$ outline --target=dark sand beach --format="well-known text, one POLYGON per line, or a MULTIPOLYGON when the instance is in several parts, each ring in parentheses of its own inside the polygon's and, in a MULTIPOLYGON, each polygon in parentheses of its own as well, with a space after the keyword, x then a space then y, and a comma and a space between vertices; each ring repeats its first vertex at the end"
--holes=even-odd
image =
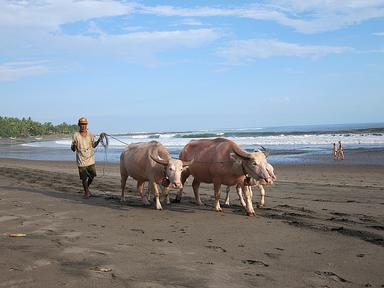
MULTIPOLYGON (((200 208, 194 204, 190 180, 187 184, 185 196, 180 204, 163 205, 164 211, 157 211, 152 207, 143 207, 132 180, 128 183, 127 204, 119 204, 120 184, 118 164, 107 164, 103 176, 102 163, 97 166, 99 175, 94 181, 92 192, 97 196, 87 200, 82 198, 81 187, 74 161, 37 161, 0 159, 0 287, 371 287, 384 287, 384 165, 355 165, 344 162, 325 164, 275 164, 278 181, 272 186, 266 188, 266 208, 256 210, 256 217, 246 217, 234 191, 231 192, 231 206, 218 213, 213 211, 213 193, 211 185, 203 184, 201 188, 202 199, 207 205, 200 208), (25 233, 26 237, 10 237, 10 233, 25 233)), ((258 202, 258 195, 254 192, 254 202, 258 202)))

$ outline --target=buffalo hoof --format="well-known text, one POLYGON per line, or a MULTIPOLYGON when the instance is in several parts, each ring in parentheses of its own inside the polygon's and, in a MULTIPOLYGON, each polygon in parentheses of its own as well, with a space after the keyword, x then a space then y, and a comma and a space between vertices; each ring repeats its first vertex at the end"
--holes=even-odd
POLYGON ((175 198, 176 199, 172 199, 171 202, 172 203, 180 203, 181 201, 181 199, 175 198))
POLYGON ((222 209, 220 208, 215 208, 215 211, 218 212, 222 212, 222 209))
POLYGON ((258 204, 257 207, 260 208, 264 208, 266 206, 258 204))
POLYGON ((247 212, 247 216, 255 216, 255 212, 247 212))
POLYGON ((147 197, 143 197, 142 200, 144 206, 148 206, 151 205, 151 204, 147 197))

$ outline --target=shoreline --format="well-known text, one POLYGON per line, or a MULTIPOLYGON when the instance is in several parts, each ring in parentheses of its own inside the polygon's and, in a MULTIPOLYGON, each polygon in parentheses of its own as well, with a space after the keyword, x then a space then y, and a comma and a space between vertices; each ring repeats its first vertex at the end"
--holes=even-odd
POLYGON ((65 138, 66 139, 70 139, 72 135, 70 134, 56 134, 54 135, 47 135, 20 137, 0 137, 0 146, 8 146, 24 144, 32 143, 36 142, 57 141, 65 138))
MULTIPOLYGON (((285 150, 281 153, 272 151, 269 157, 269 161, 272 165, 281 164, 285 164, 332 165, 340 166, 345 165, 384 165, 384 148, 377 147, 365 148, 344 149, 345 160, 333 160, 331 148, 327 154, 322 151, 315 151, 305 152, 293 150, 285 150)), ((19 145, 0 145, 0 158, 4 158, 39 161, 39 160, 56 161, 74 161, 75 157, 74 153, 67 147, 58 148, 42 147, 34 147, 19 145)), ((95 151, 96 162, 119 163, 119 156, 125 147, 108 149, 106 153, 102 147, 98 147, 95 151)), ((173 158, 178 158, 181 148, 177 149, 173 148, 168 150, 173 158)))
MULTIPOLYGON (((331 142, 329 145, 321 144, 271 144, 266 146, 270 151, 269 161, 272 165, 281 164, 306 164, 313 165, 322 164, 339 166, 344 165, 384 165, 384 144, 344 144, 345 161, 333 161, 331 142)), ((52 135, 43 136, 43 139, 32 137, 21 138, 14 140, 4 139, 0 139, 0 158, 13 158, 29 160, 35 160, 70 161, 75 158, 73 153, 69 148, 71 135, 67 134, 52 135)), ((110 142, 114 143, 105 150, 101 146, 97 147, 95 153, 96 161, 101 162, 118 163, 120 154, 125 147, 119 143, 110 142)), ((176 138, 170 141, 166 138, 152 139, 142 138, 128 139, 129 144, 132 140, 136 142, 154 140, 161 142, 169 151, 173 158, 177 158, 184 144, 182 138, 176 138)), ((257 145, 248 143, 247 140, 240 138, 231 140, 237 141, 242 148, 248 151, 253 151, 257 145)), ((254 138, 255 143, 260 140, 254 138)))

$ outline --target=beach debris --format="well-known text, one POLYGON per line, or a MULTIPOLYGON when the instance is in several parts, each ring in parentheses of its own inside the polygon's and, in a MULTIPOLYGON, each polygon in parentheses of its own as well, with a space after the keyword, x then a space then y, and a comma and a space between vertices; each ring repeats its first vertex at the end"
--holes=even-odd
POLYGON ((23 233, 8 233, 7 235, 10 237, 26 237, 27 235, 23 233))
POLYGON ((104 267, 99 267, 97 266, 90 269, 97 272, 111 272, 112 270, 112 268, 104 267))

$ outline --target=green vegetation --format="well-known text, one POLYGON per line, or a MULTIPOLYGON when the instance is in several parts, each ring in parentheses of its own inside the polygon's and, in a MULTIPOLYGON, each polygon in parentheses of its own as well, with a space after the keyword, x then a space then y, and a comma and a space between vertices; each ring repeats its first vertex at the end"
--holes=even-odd
POLYGON ((41 123, 33 120, 29 117, 20 119, 12 117, 0 117, 0 137, 19 137, 38 136, 47 135, 66 134, 70 134, 78 130, 78 126, 65 123, 60 124, 55 126, 50 122, 41 123))

